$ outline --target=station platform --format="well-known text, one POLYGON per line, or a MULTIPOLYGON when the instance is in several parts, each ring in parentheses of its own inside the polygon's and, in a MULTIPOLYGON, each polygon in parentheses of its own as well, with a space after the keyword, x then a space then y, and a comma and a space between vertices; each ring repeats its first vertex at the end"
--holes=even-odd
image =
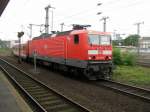
POLYGON ((1 70, 0 71, 0 112, 32 112, 32 110, 30 108, 19 94, 11 84, 5 76, 1 70))

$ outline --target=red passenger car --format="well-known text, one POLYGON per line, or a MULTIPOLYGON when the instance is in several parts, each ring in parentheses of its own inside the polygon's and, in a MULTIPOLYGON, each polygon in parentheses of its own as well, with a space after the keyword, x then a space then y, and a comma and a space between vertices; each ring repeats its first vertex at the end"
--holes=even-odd
POLYGON ((36 53, 37 59, 37 61, 45 63, 45 62, 49 64, 52 67, 62 69, 66 71, 70 71, 78 73, 79 75, 83 75, 87 77, 89 79, 94 80, 102 78, 107 78, 111 76, 112 72, 112 51, 111 38, 110 33, 104 32, 92 31, 82 28, 84 29, 75 29, 70 31, 62 32, 35 37, 33 40, 29 41, 28 42, 24 48, 21 56, 23 56, 28 60, 32 60, 34 55, 34 53, 36 53))

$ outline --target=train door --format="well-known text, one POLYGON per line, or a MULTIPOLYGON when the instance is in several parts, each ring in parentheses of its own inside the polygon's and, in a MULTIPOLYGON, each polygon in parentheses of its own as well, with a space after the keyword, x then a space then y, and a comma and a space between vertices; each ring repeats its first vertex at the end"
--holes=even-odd
POLYGON ((78 34, 74 34, 76 35, 70 35, 67 39, 67 58, 70 59, 76 59, 80 58, 78 56, 78 54, 80 51, 79 52, 80 48, 79 47, 80 43, 80 39, 78 34))

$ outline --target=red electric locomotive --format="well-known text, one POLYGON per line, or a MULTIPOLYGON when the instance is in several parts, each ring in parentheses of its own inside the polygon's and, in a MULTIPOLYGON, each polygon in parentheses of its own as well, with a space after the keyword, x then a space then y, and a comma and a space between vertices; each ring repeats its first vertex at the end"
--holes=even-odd
POLYGON ((34 53, 36 53, 37 62, 38 61, 41 63, 47 63, 52 67, 62 69, 66 71, 70 71, 78 73, 79 75, 83 75, 87 77, 87 78, 91 80, 95 80, 103 78, 110 78, 112 73, 112 52, 111 37, 110 33, 105 32, 91 31, 86 29, 82 26, 74 26, 74 29, 69 31, 62 32, 58 32, 54 34, 42 35, 38 37, 36 37, 31 40, 25 45, 23 45, 21 54, 22 58, 24 58, 28 60, 32 60, 34 56, 34 53))

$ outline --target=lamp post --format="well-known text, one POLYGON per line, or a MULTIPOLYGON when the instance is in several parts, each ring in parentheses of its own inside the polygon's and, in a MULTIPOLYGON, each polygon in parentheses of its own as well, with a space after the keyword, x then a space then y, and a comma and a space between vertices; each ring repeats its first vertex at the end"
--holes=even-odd
POLYGON ((103 14, 102 13, 102 12, 98 12, 97 15, 103 14))
MULTIPOLYGON (((101 6, 103 4, 101 3, 97 3, 97 6, 101 6)), ((102 13, 102 12, 98 12, 97 15, 103 14, 102 13)))
POLYGON ((61 25, 61 32, 63 32, 63 29, 64 23, 59 24, 61 25))
POLYGON ((97 3, 97 7, 98 6, 102 5, 102 3, 97 3))
POLYGON ((18 36, 17 34, 18 38, 19 44, 19 54, 18 63, 22 64, 21 63, 21 38, 24 34, 24 32, 18 32, 18 36))

